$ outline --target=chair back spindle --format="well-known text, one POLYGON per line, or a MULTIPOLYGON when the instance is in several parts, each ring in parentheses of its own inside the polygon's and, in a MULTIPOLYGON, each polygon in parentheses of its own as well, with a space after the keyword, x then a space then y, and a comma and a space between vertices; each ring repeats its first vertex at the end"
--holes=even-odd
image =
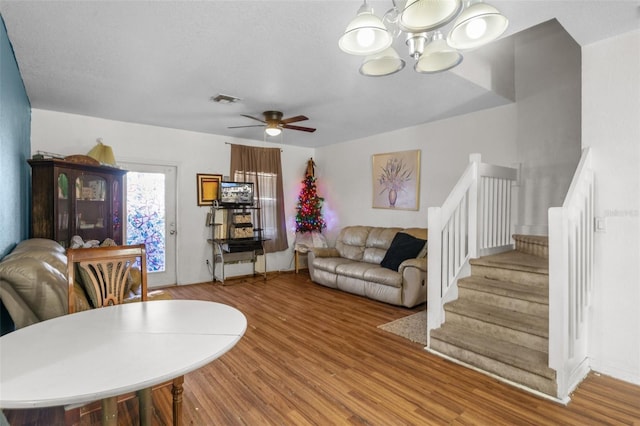
POLYGON ((104 307, 123 303, 126 297, 126 290, 132 268, 136 263, 140 261, 141 297, 142 302, 147 300, 146 251, 145 244, 136 245, 71 249, 67 249, 68 265, 68 285, 69 290, 68 309, 69 313, 75 312, 74 284, 76 280, 76 274, 80 274, 85 290, 93 293, 95 307, 104 307))

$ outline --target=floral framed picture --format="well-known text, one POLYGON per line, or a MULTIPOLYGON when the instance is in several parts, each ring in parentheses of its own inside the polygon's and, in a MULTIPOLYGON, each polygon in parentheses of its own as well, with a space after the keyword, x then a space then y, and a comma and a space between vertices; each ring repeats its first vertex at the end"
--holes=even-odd
POLYGON ((218 174, 205 174, 197 173, 197 206, 211 206, 218 197, 218 193, 220 182, 222 179, 222 175, 218 174))
POLYGON ((373 208, 409 210, 419 210, 419 184, 420 162, 420 150, 406 151, 378 154, 373 155, 372 162, 373 208))

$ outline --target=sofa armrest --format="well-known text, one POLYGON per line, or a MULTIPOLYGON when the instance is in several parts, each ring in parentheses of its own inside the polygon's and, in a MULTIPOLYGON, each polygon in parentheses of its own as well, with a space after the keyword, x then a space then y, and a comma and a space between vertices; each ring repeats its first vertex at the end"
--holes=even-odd
POLYGON ((313 252, 314 256, 319 258, 322 257, 340 257, 340 254, 338 250, 334 248, 323 248, 315 247, 310 250, 313 252))
POLYGON ((424 302, 427 296, 427 258, 415 258, 406 260, 399 266, 399 271, 402 275, 403 285, 402 300, 403 306, 412 307, 424 302))
POLYGON ((405 268, 416 268, 423 272, 427 272, 427 257, 421 258, 414 258, 403 261, 399 267, 398 271, 403 275, 405 268))

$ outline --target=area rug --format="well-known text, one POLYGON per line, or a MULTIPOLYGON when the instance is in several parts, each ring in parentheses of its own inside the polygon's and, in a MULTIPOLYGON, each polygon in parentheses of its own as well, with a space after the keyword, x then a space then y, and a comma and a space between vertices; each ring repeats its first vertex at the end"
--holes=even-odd
POLYGON ((383 330, 400 336, 413 342, 423 344, 421 345, 426 345, 426 323, 427 319, 426 310, 407 316, 379 326, 377 327, 383 330))

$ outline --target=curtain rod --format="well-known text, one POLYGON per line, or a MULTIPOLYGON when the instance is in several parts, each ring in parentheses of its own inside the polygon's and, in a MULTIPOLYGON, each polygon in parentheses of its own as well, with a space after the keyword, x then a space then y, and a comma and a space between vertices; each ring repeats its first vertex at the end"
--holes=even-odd
MULTIPOLYGON (((225 142, 225 144, 232 145, 233 145, 233 144, 229 142, 225 142)), ((280 151, 283 152, 284 151, 281 147, 280 151)))

